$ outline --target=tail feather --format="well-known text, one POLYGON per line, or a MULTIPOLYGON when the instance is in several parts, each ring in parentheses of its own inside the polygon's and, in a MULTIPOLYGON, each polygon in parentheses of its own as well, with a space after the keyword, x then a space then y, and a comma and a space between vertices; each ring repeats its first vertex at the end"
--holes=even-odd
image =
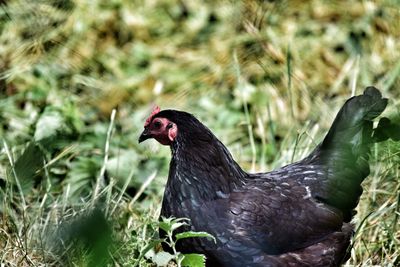
POLYGON ((372 120, 379 116, 383 112, 387 105, 388 99, 383 98, 379 90, 371 86, 372 87, 367 87, 363 94, 358 96, 353 97, 346 101, 346 102, 339 112, 322 144, 322 148, 329 148, 333 146, 337 147, 339 145, 348 145, 353 146, 353 149, 363 145, 371 143, 372 139, 372 120))
POLYGON ((346 101, 336 117, 329 132, 317 150, 319 162, 328 167, 329 174, 325 181, 321 181, 319 199, 324 202, 342 210, 345 221, 349 221, 353 215, 353 209, 357 206, 359 198, 362 192, 361 183, 369 174, 369 164, 368 162, 371 144, 375 141, 373 137, 374 132, 373 125, 373 120, 381 114, 386 107, 388 100, 382 96, 378 89, 374 87, 368 87, 362 95, 353 97, 346 101))

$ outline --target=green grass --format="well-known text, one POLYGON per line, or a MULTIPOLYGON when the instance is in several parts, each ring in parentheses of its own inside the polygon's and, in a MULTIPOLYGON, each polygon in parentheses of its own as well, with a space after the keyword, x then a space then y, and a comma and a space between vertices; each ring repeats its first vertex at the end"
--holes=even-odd
MULTIPOLYGON (((241 166, 250 171, 267 171, 302 158, 321 140, 342 103, 354 93, 359 94, 367 85, 376 85, 390 101, 384 115, 398 119, 400 111, 400 3, 394 0, 366 1, 222 1, 130 1, 38 0, 34 2, 23 0, 12 0, 0 5, 0 260, 7 266, 139 266, 155 266, 154 260, 141 257, 146 247, 155 253, 161 248, 157 239, 158 216, 170 158, 169 149, 152 142, 138 146, 137 140, 152 105, 189 111, 203 121, 227 146, 241 166)), ((364 190, 354 222, 357 228, 348 266, 398 266, 400 262, 400 205, 399 184, 400 143, 388 142, 374 146, 371 158, 371 175, 363 184, 364 190)))

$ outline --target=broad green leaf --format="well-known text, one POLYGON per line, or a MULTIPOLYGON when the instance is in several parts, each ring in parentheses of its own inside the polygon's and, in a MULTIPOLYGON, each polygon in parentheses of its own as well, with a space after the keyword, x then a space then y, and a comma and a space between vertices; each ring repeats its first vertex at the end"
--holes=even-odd
POLYGON ((184 258, 181 264, 181 266, 186 267, 203 267, 207 266, 205 264, 206 257, 204 255, 200 254, 184 254, 184 258))
POLYGON ((43 167, 44 160, 44 156, 43 152, 39 146, 35 142, 31 142, 21 155, 16 161, 14 167, 15 173, 21 185, 23 191, 25 192, 31 189, 34 181, 34 177, 37 171, 43 167))

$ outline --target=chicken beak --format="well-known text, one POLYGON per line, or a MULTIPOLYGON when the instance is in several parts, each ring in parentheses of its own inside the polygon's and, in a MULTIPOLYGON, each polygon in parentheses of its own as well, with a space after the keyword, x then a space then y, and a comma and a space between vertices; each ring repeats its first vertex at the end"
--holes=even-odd
POLYGON ((140 136, 138 140, 139 144, 140 143, 152 137, 151 135, 146 128, 145 128, 141 135, 140 136))

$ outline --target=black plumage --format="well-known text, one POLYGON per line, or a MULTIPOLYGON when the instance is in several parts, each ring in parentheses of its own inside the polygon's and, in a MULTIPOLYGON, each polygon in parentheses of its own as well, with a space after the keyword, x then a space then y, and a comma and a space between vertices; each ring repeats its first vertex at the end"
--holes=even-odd
POLYGON ((368 156, 372 142, 384 140, 388 137, 375 138, 372 120, 381 114, 387 105, 387 101, 375 87, 368 87, 363 94, 349 99, 340 110, 325 138, 307 158, 271 172, 252 174, 246 172, 236 163, 227 149, 210 130, 189 113, 173 110, 155 111, 149 118, 139 142, 149 138, 154 138, 171 147, 172 155, 169 174, 162 205, 161 216, 185 217, 191 219, 190 231, 207 231, 217 239, 216 244, 204 238, 192 238, 179 241, 178 250, 187 253, 204 253, 207 258, 207 266, 338 266, 347 258, 353 227, 350 222, 362 192, 361 183, 369 174, 368 156))

